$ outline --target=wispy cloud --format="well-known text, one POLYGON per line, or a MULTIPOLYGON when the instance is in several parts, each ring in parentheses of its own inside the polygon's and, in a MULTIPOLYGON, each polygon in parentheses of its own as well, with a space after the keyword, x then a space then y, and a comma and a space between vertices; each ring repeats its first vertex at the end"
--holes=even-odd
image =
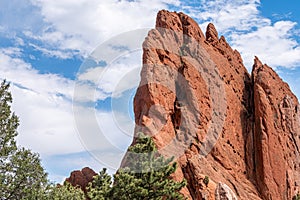
POLYGON ((139 28, 146 28, 154 26, 154 21, 157 11, 164 8, 168 8, 169 4, 179 5, 179 0, 163 1, 159 0, 149 1, 151 0, 141 1, 128 1, 124 0, 120 1, 110 0, 101 1, 93 0, 88 1, 81 0, 76 2, 67 0, 57 1, 51 1, 31 0, 32 4, 36 7, 40 9, 40 13, 47 26, 37 35, 33 32, 27 31, 27 35, 35 35, 34 38, 53 45, 60 49, 78 50, 82 55, 86 55, 94 49, 97 45, 113 36, 123 32, 139 28))
POLYGON ((260 11, 260 0, 236 0, 232 1, 224 0, 217 1, 213 0, 201 0, 198 6, 186 6, 185 10, 197 19, 204 31, 208 22, 214 23, 220 34, 225 35, 230 44, 240 52, 244 60, 244 64, 250 71, 253 64, 253 59, 256 54, 259 58, 264 62, 273 67, 278 67, 280 66, 288 68, 300 67, 300 45, 295 37, 299 39, 299 30, 295 30, 296 22, 290 21, 286 19, 274 20, 264 17, 260 11))
MULTIPOLYGON (((26 54, 25 49, 29 46, 49 57, 64 59, 79 56, 85 57, 99 45, 111 38, 127 31, 131 31, 140 28, 153 28, 157 11, 171 7, 179 11, 183 10, 196 19, 204 31, 208 22, 213 22, 220 34, 224 34, 233 47, 241 52, 246 65, 250 71, 254 55, 260 56, 261 60, 274 67, 282 66, 289 68, 300 67, 300 46, 295 37, 299 37, 295 22, 281 18, 274 21, 263 16, 260 12, 260 0, 236 0, 232 1, 224 0, 217 1, 211 0, 190 1, 168 0, 146 0, 142 1, 110 0, 81 0, 77 1, 63 0, 57 1, 25 0, 21 2, 17 0, 0 1, 0 36, 14 40, 10 47, 0 49, 0 71, 1 77, 11 81, 14 100, 13 108, 21 119, 19 143, 41 153, 43 157, 55 159, 55 155, 67 156, 60 160, 66 163, 70 161, 68 155, 84 151, 86 147, 90 150, 106 150, 107 159, 112 155, 107 152, 118 154, 117 148, 123 150, 130 140, 130 132, 135 124, 130 124, 129 113, 97 110, 93 107, 97 101, 109 98, 119 99, 128 90, 134 88, 139 81, 139 75, 134 70, 139 68, 141 63, 141 52, 132 53, 136 46, 142 46, 129 38, 123 48, 127 48, 127 54, 121 53, 119 57, 110 57, 120 50, 121 46, 108 49, 104 53, 106 57, 95 62, 103 61, 107 65, 86 68, 78 73, 77 97, 80 102, 88 102, 91 104, 80 104, 77 117, 82 126, 80 131, 74 117, 72 101, 74 94, 75 81, 55 74, 42 74, 22 59, 22 54, 26 54), (109 144, 99 142, 89 137, 95 135, 101 139, 101 135, 96 132, 100 129, 103 133, 111 134, 106 138, 109 144), (92 140, 91 146, 82 145, 85 139, 92 140), (89 121, 91 116, 95 121, 89 121)), ((95 160, 89 158, 85 155, 72 164, 79 168, 88 164, 96 167, 95 160)), ((295 87, 300 81, 289 78, 290 83, 295 87)), ((93 52, 95 59, 101 49, 93 52)), ((57 174, 57 178, 62 178, 61 174, 57 174)), ((123 107, 128 107, 128 100, 123 107)))
MULTIPOLYGON (((105 112, 94 108, 95 102, 91 105, 77 107, 72 104, 73 92, 75 82, 66 78, 53 74, 40 74, 29 64, 19 58, 19 49, 10 48, 8 49, 0 49, 0 60, 2 61, 0 67, 0 72, 11 84, 11 90, 14 98, 13 105, 13 109, 20 118, 21 124, 19 128, 18 144, 26 147, 40 153, 42 158, 46 160, 45 164, 48 168, 52 164, 46 161, 51 158, 55 158, 58 154, 62 157, 61 161, 69 162, 69 155, 88 151, 95 157, 92 158, 87 155, 78 157, 72 169, 76 167, 80 168, 88 165, 99 169, 100 167, 108 167, 113 171, 117 169, 125 151, 131 140, 132 135, 130 135, 134 125, 129 117, 124 115, 129 113, 115 113, 111 111, 105 112)), ((60 181, 67 175, 59 173, 51 175, 52 180, 60 181)))
POLYGON ((256 55, 270 66, 277 67, 295 68, 300 66, 300 45, 292 36, 293 29, 296 23, 289 21, 278 21, 278 22, 261 27, 258 27, 257 30, 248 33, 242 34, 232 34, 231 41, 235 48, 239 49, 243 56, 246 65, 249 69, 252 64, 252 60, 254 55, 256 55))
POLYGON ((74 82, 71 80, 60 76, 55 74, 40 74, 38 70, 32 68, 31 64, 27 63, 20 58, 19 57, 20 52, 18 48, 5 48, 0 50, 0 56, 1 64, 0 68, 1 72, 1 77, 9 80, 16 84, 21 85, 25 88, 29 88, 37 93, 47 96, 46 95, 64 94, 67 99, 72 99, 73 91, 73 86, 74 82))
POLYGON ((16 57, 12 56, 19 53, 16 48, 17 53, 12 53, 13 49, 0 49, 0 57, 1 63, 0 70, 1 76, 11 82, 12 86, 11 88, 14 100, 13 103, 13 108, 20 117, 21 123, 19 130, 18 142, 23 145, 31 148, 43 154, 53 154, 61 152, 71 152, 82 151, 83 149, 77 137, 72 117, 72 91, 74 83, 70 80, 64 78, 53 74, 39 74, 37 70, 32 69, 31 65, 16 57))
MULTIPOLYGON (((133 88, 137 87, 139 82, 140 78, 139 74, 141 69, 141 51, 135 52, 120 57, 116 59, 111 63, 104 66, 98 66, 90 67, 86 68, 83 72, 78 74, 78 80, 77 84, 81 84, 83 88, 84 87, 94 87, 95 92, 91 94, 94 98, 94 101, 101 100, 111 97, 116 97, 120 96, 123 92, 133 88)), ((85 97, 88 101, 88 97, 86 94, 85 97)), ((105 49, 102 50, 105 51, 105 49)))
POLYGON ((39 46, 31 43, 28 45, 32 47, 36 50, 43 53, 45 55, 49 57, 52 57, 62 59, 66 59, 71 58, 75 55, 71 53, 73 52, 68 51, 58 50, 52 50, 45 48, 39 46))
MULTIPOLYGON (((21 118, 20 134, 18 140, 21 144, 29 147, 43 154, 57 154, 78 152, 84 150, 80 142, 77 134, 78 128, 74 120, 73 105, 72 101, 75 82, 71 80, 52 74, 39 74, 37 70, 32 69, 31 65, 18 58, 10 57, 16 54, 10 49, 0 49, 0 57, 1 63, 0 68, 0 72, 12 85, 12 91, 14 99, 13 108, 21 118), (9 55, 4 53, 9 51, 9 55)), ((92 105, 85 107, 79 107, 79 113, 75 113, 84 126, 83 130, 88 133, 98 134, 96 130, 103 129, 103 133, 111 131, 118 133, 122 133, 114 123, 112 113, 108 113, 104 114, 101 110, 96 110, 92 105), (91 124, 90 117, 95 117, 95 123, 91 124)), ((113 87, 108 86, 108 92, 113 93, 113 87)), ((128 127, 128 121, 125 121, 121 126, 128 127)), ((105 144, 96 147, 105 148, 105 144)), ((114 73, 114 69, 107 74, 114 73)), ((103 81, 108 83, 108 78, 103 81)), ((111 133, 110 136, 118 137, 111 133)), ((96 105, 96 101, 93 101, 94 105, 96 105)), ((118 112, 118 116, 123 114, 118 112)), ((118 76, 115 80, 122 76, 118 76)), ((118 68, 118 65, 114 67, 118 68)))

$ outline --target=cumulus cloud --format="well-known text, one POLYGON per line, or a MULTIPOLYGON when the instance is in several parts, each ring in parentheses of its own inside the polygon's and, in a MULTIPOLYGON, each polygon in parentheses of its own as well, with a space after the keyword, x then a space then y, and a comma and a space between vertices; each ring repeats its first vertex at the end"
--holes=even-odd
MULTIPOLYGON (((136 34, 134 39, 131 34, 122 34, 121 40, 123 45, 117 45, 120 41, 118 36, 122 33, 140 28, 145 28, 149 29, 154 27, 156 14, 158 10, 171 7, 179 11, 183 10, 196 19, 204 31, 208 22, 214 22, 220 34, 224 34, 231 45, 241 52, 246 65, 249 70, 253 62, 254 53, 263 61, 274 67, 280 66, 294 68, 300 66, 300 45, 294 37, 297 32, 295 22, 282 19, 278 21, 273 21, 262 16, 259 10, 260 0, 236 0, 232 1, 224 0, 217 1, 211 0, 189 1, 169 0, 151 0, 137 1, 115 0, 80 0, 76 1, 68 0, 53 1, 49 0, 25 0, 21 2, 16 0, 6 1, 0 2, 0 35, 14 40, 11 47, 0 49, 0 69, 1 77, 11 81, 14 100, 13 108, 21 119, 19 143, 41 153, 53 163, 59 153, 61 157, 59 160, 65 163, 72 163, 77 169, 90 164, 97 170, 97 161, 79 153, 88 149, 98 157, 111 159, 111 163, 102 163, 116 167, 131 139, 134 124, 128 115, 123 109, 103 112, 94 108, 97 101, 112 98, 112 101, 124 98, 124 93, 137 85, 139 81, 138 70, 141 64, 141 52, 131 53, 141 46, 141 42, 147 33, 136 34), (62 59, 71 58, 78 55, 85 57, 100 44, 107 44, 109 48, 98 48, 91 55, 97 65, 82 68, 78 74, 78 82, 55 74, 42 74, 22 59, 22 54, 26 54, 25 47, 29 46, 47 56, 62 59), (74 86, 77 99, 81 104, 72 105, 74 86), (114 37, 113 45, 104 42, 114 37), (110 135, 101 135, 99 131, 110 135), (102 61, 105 65, 97 66, 102 61), (75 158, 69 155, 75 155, 80 156, 75 158), (75 107, 75 114, 71 111, 75 107)), ((292 87, 296 87, 299 80, 290 80, 292 87)), ((125 103, 120 106, 128 107, 129 101, 126 96, 125 103)), ((55 174, 57 179, 62 178, 62 174, 55 174)))
POLYGON ((44 21, 49 24, 48 28, 45 28, 40 36, 35 36, 35 38, 47 43, 53 43, 61 49, 74 49, 78 50, 85 55, 93 50, 98 45, 113 36, 123 32, 133 30, 139 28, 148 28, 154 26, 154 21, 157 11, 161 9, 166 8, 171 4, 176 5, 180 4, 179 0, 162 0, 129 1, 123 0, 119 1, 115 0, 106 0, 102 1, 92 0, 89 1, 81 0, 75 2, 70 0, 54 1, 31 0, 32 4, 39 8, 40 8, 44 21))
MULTIPOLYGON (((99 170, 100 167, 108 167, 113 171, 117 169, 126 150, 132 139, 132 132, 134 124, 129 116, 125 115, 129 113, 119 113, 118 110, 105 112, 94 108, 92 104, 84 106, 80 105, 72 104, 74 81, 59 76, 54 74, 39 74, 37 70, 33 69, 31 65, 18 58, 19 53, 19 49, 9 49, 0 49, 0 60, 2 61, 0 67, 0 72, 7 80, 11 82, 11 90, 14 98, 13 105, 13 109, 20 118, 21 124, 19 128, 18 144, 39 152, 45 161, 44 164, 48 167, 52 166, 53 159, 59 156, 61 161, 69 162, 71 155, 79 155, 75 158, 76 162, 73 167, 81 168, 87 165, 94 167, 99 170), (92 157, 80 155, 87 151, 94 156, 92 157)), ((67 175, 57 174, 51 174, 52 180, 61 180, 67 175)))
MULTIPOLYGON (((111 131, 117 134, 120 133, 120 130, 113 120, 113 113, 104 113, 100 110, 96 110, 93 106, 81 107, 72 104, 74 81, 52 74, 39 74, 37 70, 32 69, 31 65, 18 58, 11 57, 3 52, 8 52, 13 55, 12 50, 2 49, 0 52, 0 59, 1 61, 0 72, 12 85, 11 89, 14 99, 13 104, 13 108, 21 118, 21 125, 20 129, 19 142, 24 145, 30 147, 36 151, 47 154, 73 153, 83 150, 76 133, 78 124, 76 125, 73 119, 75 114, 78 119, 84 126, 84 134, 92 133, 98 135, 97 130, 102 129, 104 133, 111 131), (96 116, 99 118, 99 124, 95 117, 94 120, 90 119, 96 116), (73 113, 73 105, 78 112, 73 113)), ((107 86, 109 91, 113 93, 113 86, 107 86)), ((114 70, 120 66, 116 65, 109 74, 117 71, 114 70)), ((128 120, 120 126, 128 126, 128 120)), ((121 116, 122 112, 115 115, 121 116)), ((104 82, 109 81, 105 78, 104 82)), ((110 136, 115 135, 111 132, 110 136)), ((110 141, 114 141, 112 138, 110 141)))
POLYGON ((95 88, 95 92, 89 95, 85 94, 83 99, 82 98, 82 89, 79 87, 79 92, 77 91, 75 92, 79 94, 79 102, 80 99, 85 100, 89 100, 89 96, 93 97, 93 101, 102 100, 110 97, 114 98, 120 96, 124 92, 130 89, 137 87, 139 82, 140 78, 139 74, 141 69, 141 51, 136 51, 130 53, 126 55, 121 56, 109 64, 107 64, 104 66, 92 66, 85 68, 82 72, 78 74, 78 80, 77 85, 87 86, 95 88))
MULTIPOLYGON (((74 2, 69 0, 55 1, 29 0, 25 3, 20 4, 15 1, 11 1, 10 7, 18 6, 24 8, 17 10, 19 15, 24 16, 26 22, 23 27, 23 34, 41 44, 34 44, 37 50, 43 51, 45 55, 58 57, 62 59, 69 58, 75 55, 86 56, 98 45, 110 38, 124 32, 140 28, 150 28, 154 26, 155 16, 158 10, 171 7, 177 10, 183 10, 197 20, 204 30, 208 22, 213 22, 221 34, 225 35, 229 42, 240 51, 248 69, 250 69, 253 62, 254 53, 264 61, 275 67, 280 66, 291 68, 299 66, 299 43, 290 35, 294 35, 300 30, 295 30, 295 22, 288 21, 281 19, 278 21, 273 21, 263 16, 260 12, 260 0, 237 0, 233 1, 223 0, 218 1, 212 0, 191 1, 187 2, 177 0, 165 1, 158 0, 152 1, 148 0, 144 1, 128 1, 124 0, 120 1, 112 0, 99 1, 95 0, 88 1, 82 0, 74 2), (269 44, 283 44, 285 48, 272 48, 270 52, 269 44), (279 27, 280 24, 285 24, 287 27, 279 27), (268 33, 267 38, 263 33, 268 33), (283 57, 287 62, 283 63, 283 57), (34 14, 28 15, 29 11, 34 14), (40 26, 33 26, 38 23, 40 26), (266 44, 262 49, 262 44, 266 44)), ((3 21, 4 25, 1 29, 7 29, 8 24, 3 21)), ((22 27, 22 23, 17 23, 19 28, 22 27)), ((5 19, 11 17, 7 15, 3 15, 5 19)))
POLYGON ((61 77, 55 74, 41 74, 28 63, 25 62, 17 56, 19 55, 19 49, 9 48, 5 48, 0 50, 0 56, 1 64, 0 68, 1 72, 1 77, 7 79, 15 84, 36 92, 37 93, 42 94, 46 96, 50 95, 63 94, 67 99, 72 99, 73 91, 73 86, 74 82, 72 80, 61 77))
POLYGON ((20 133, 18 139, 19 144, 29 147, 43 154, 53 154, 61 152, 71 153, 72 152, 82 151, 83 149, 76 135, 72 118, 72 106, 71 101, 72 97, 73 81, 61 77, 53 74, 39 74, 38 71, 33 69, 30 65, 17 57, 12 57, 19 54, 17 49, 15 54, 12 49, 0 49, 0 56, 1 63, 0 70, 1 76, 8 80, 7 81, 11 82, 11 89, 14 100, 13 103, 13 108, 20 117, 21 124, 19 130, 20 133))
POLYGON ((71 110, 71 103, 67 101, 62 97, 58 96, 54 96, 50 97, 47 95, 40 94, 33 91, 21 88, 17 86, 13 86, 11 90, 14 98, 13 108, 20 117, 20 124, 18 140, 19 144, 27 147, 39 153, 43 156, 48 155, 79 152, 84 150, 78 137, 76 131, 71 110))
POLYGON ((288 21, 280 21, 266 26, 260 27, 255 31, 243 34, 233 34, 232 39, 232 43, 242 54, 245 61, 245 65, 249 68, 253 64, 252 60, 254 55, 256 55, 264 62, 271 66, 276 67, 280 67, 294 68, 300 66, 300 44, 296 40, 291 37, 291 33, 296 23, 288 21))
POLYGON ((220 34, 225 35, 229 43, 241 53, 246 67, 251 70, 253 63, 253 59, 256 54, 262 61, 267 63, 273 67, 278 67, 280 66, 290 68, 299 67, 300 63, 300 45, 294 37, 299 37, 298 30, 295 29, 296 22, 294 22, 282 19, 278 21, 273 21, 270 19, 263 16, 259 9, 260 7, 260 0, 236 0, 232 1, 224 0, 217 1, 211 0, 201 0, 198 6, 186 6, 185 10, 193 16, 200 24, 200 25, 204 31, 206 29, 206 25, 210 22, 214 23, 220 34))

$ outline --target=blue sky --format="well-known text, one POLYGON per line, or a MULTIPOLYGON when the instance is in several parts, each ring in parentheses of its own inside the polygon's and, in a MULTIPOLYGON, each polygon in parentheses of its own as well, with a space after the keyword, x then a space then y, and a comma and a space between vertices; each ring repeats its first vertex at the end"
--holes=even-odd
POLYGON ((250 71, 255 55, 276 70, 284 80, 288 82, 296 95, 300 97, 300 17, 300 2, 295 0, 280 1, 260 0, 200 0, 196 1, 162 0, 127 1, 123 0, 80 0, 76 1, 64 0, 57 1, 27 0, 22 1, 14 0, 6 1, 2 0, 0 4, 0 79, 6 79, 12 83, 11 89, 14 99, 13 108, 21 120, 18 139, 19 144, 40 153, 43 165, 49 173, 49 179, 60 182, 73 170, 88 166, 98 171, 103 167, 108 167, 111 173, 116 169, 124 152, 131 141, 134 126, 132 112, 132 97, 139 81, 139 72, 141 64, 141 42, 147 31, 154 27, 157 10, 165 9, 183 11, 193 17, 204 31, 208 22, 213 22, 221 35, 225 35, 229 43, 241 53, 246 67, 250 71), (123 45, 110 45, 119 43, 123 45))

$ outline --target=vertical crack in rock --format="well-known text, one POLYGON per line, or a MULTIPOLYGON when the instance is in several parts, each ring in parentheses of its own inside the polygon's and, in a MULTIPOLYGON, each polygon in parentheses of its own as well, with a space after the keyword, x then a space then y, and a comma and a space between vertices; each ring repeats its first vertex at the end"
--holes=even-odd
POLYGON ((180 142, 184 138, 179 137, 180 132, 181 118, 181 106, 182 106, 178 100, 176 96, 176 98, 174 104, 174 112, 171 116, 172 122, 176 135, 176 136, 180 142))
POLYGON ((134 109, 136 126, 135 133, 141 131, 152 136, 159 150, 166 155, 175 157, 179 167, 172 178, 179 181, 186 177, 188 184, 181 192, 190 199, 214 199, 219 184, 223 184, 224 188, 235 198, 246 200, 280 200, 291 199, 299 191, 300 179, 299 135, 300 131, 299 102, 288 86, 272 69, 255 58, 251 77, 245 67, 238 51, 231 48, 223 36, 219 36, 217 31, 213 24, 208 25, 205 36, 196 22, 185 14, 163 10, 158 13, 156 21, 156 29, 150 30, 143 45, 143 67, 141 73, 141 82, 134 99, 134 109), (202 181, 205 176, 209 177, 209 186, 204 186, 202 181))

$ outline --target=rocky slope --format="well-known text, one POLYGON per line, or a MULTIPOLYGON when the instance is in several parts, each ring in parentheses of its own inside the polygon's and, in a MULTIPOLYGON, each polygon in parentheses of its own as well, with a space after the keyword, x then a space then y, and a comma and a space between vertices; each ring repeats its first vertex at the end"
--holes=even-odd
POLYGON ((156 28, 150 31, 143 45, 143 67, 141 73, 141 82, 134 100, 134 107, 136 127, 135 132, 143 132, 152 136, 161 153, 167 156, 174 156, 180 165, 173 177, 176 181, 185 178, 188 182, 188 186, 181 191, 190 199, 239 199, 290 200, 299 190, 300 178, 299 147, 300 143, 299 114, 298 100, 289 88, 271 68, 262 64, 256 57, 251 77, 244 66, 239 52, 231 48, 223 36, 219 37, 213 24, 209 24, 204 35, 196 22, 185 14, 162 10, 157 14, 156 28), (203 183, 205 176, 210 177, 207 185, 203 183))

